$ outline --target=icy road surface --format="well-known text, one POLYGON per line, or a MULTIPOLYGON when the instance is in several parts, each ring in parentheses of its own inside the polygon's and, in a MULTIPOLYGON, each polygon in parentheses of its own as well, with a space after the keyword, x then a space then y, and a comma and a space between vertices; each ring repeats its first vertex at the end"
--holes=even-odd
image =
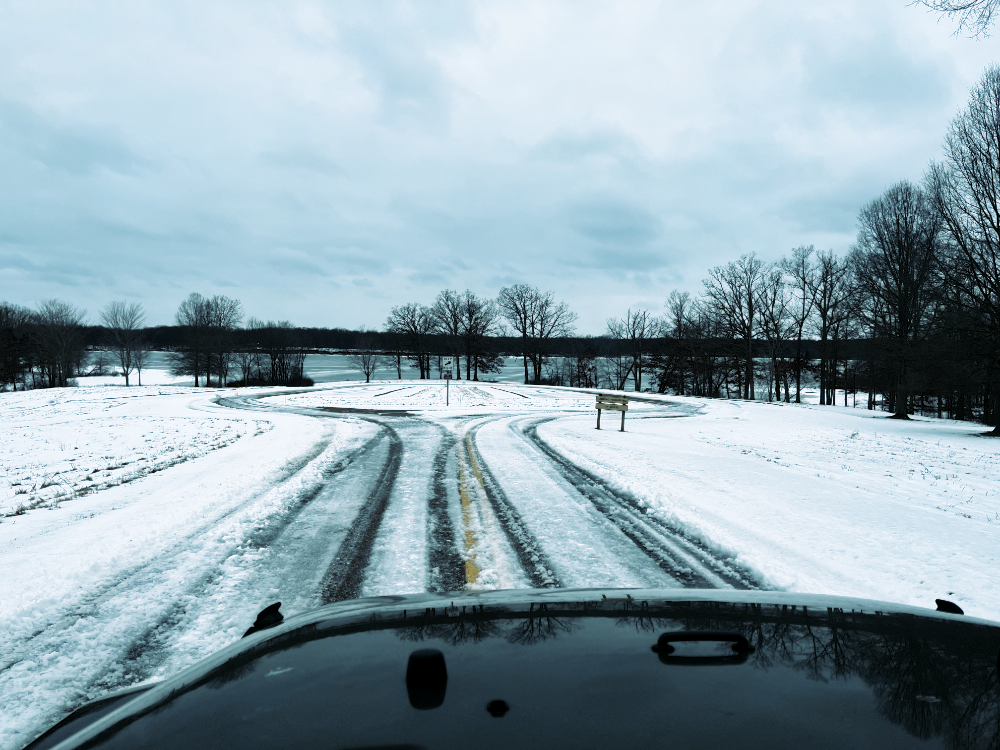
POLYGON ((178 387, 98 387, 0 395, 0 508, 0 750, 18 748, 79 704, 109 691, 165 677, 239 638, 261 608, 280 599, 287 614, 343 599, 382 594, 526 587, 594 586, 768 588, 875 598, 933 607, 934 597, 952 598, 971 614, 1000 620, 1000 594, 994 585, 1000 542, 998 442, 980 436, 981 426, 941 421, 894 422, 860 410, 644 396, 631 404, 623 434, 616 414, 606 413, 602 431, 595 431, 594 395, 576 390, 508 385, 389 381, 308 389, 202 391, 178 387))

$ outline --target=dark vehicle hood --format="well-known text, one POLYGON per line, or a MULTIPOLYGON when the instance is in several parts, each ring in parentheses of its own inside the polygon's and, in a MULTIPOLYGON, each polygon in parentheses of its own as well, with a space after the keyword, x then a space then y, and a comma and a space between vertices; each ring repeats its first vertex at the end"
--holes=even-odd
POLYGON ((567 590, 553 589, 442 595, 387 596, 339 603, 296 616, 234 644, 165 681, 121 699, 94 719, 81 719, 55 748, 166 748, 547 747, 707 747, 772 748, 897 747, 996 748, 1000 742, 1000 691, 997 674, 1000 651, 1000 623, 869 600, 783 593, 691 590, 567 590), (410 659, 415 651, 446 664, 446 680, 433 669, 424 685, 410 659))

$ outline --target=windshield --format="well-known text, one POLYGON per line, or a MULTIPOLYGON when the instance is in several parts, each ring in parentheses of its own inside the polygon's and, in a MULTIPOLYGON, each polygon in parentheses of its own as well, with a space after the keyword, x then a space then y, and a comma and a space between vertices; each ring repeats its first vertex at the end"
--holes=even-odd
POLYGON ((1000 74, 991 40, 996 3, 834 1, 676 4, 475 3, 307 3, 161 8, 117 4, 73 11, 42 2, 0 14, 0 465, 0 750, 18 750, 87 702, 165 680, 240 640, 269 606, 288 616, 363 597, 583 588, 839 595, 1000 622, 1000 460, 1000 74))

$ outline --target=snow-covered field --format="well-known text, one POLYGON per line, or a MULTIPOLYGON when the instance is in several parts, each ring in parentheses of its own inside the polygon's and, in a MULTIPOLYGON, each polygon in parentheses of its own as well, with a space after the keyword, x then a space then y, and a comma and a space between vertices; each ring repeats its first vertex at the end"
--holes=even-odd
POLYGON ((1000 567, 1000 439, 984 437, 982 425, 932 419, 889 420, 884 413, 840 408, 675 398, 677 402, 696 403, 701 413, 689 419, 647 419, 630 421, 628 433, 597 437, 589 418, 556 420, 539 428, 540 437, 578 464, 648 503, 652 512, 672 519, 720 551, 730 553, 759 574, 769 589, 847 595, 932 607, 935 597, 953 600, 970 614, 1000 621, 1000 588, 994 584, 1000 567))
POLYGON ((230 414, 219 416, 179 411, 176 403, 192 401, 191 389, 146 386, 131 388, 53 389, 6 395, 0 402, 0 451, 5 456, 0 467, 0 515, 7 516, 40 507, 55 508, 62 502, 103 489, 130 482, 229 445, 247 434, 258 434, 272 427, 267 421, 242 419, 230 414))
POLYGON ((420 382, 413 384, 396 380, 318 390, 287 396, 275 396, 264 401, 277 405, 290 405, 320 408, 341 408, 413 411, 458 416, 498 409, 502 410, 593 409, 594 395, 576 390, 551 388, 540 386, 521 386, 515 387, 453 380, 450 385, 436 380, 420 382))
POLYGON ((615 414, 605 414, 605 430, 594 430, 593 394, 566 389, 452 382, 447 397, 444 382, 353 382, 312 389, 202 390, 173 386, 102 386, 0 395, 0 750, 18 748, 67 711, 109 690, 164 677, 240 637, 260 607, 279 599, 288 613, 353 595, 506 586, 749 586, 880 599, 934 608, 934 598, 951 599, 970 615, 1000 620, 1000 589, 994 583, 1000 558, 1000 440, 982 437, 982 425, 921 419, 901 423, 864 410, 648 396, 631 405, 622 434, 615 414))

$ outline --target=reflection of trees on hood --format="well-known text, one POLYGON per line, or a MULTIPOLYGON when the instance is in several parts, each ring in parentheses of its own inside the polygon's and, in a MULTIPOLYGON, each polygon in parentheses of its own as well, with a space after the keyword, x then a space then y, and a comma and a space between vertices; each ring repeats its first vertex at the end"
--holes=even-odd
POLYGON ((704 615, 684 618, 680 629, 740 632, 756 649, 747 663, 763 670, 779 664, 803 671, 811 679, 825 682, 860 677, 873 691, 880 714, 922 740, 943 735, 952 748, 1000 748, 1000 714, 997 663, 1000 641, 995 628, 897 615, 863 614, 836 610, 808 611, 801 608, 721 605, 709 605, 704 615))
POLYGON ((756 649, 741 668, 763 670, 789 668, 821 683, 861 679, 872 691, 879 714, 921 739, 942 737, 949 747, 1000 750, 1000 688, 997 671, 1000 629, 959 621, 891 614, 846 612, 836 609, 812 610, 800 607, 702 602, 683 602, 623 610, 617 603, 543 603, 544 609, 525 611, 493 608, 447 615, 430 610, 422 617, 399 619, 388 617, 324 627, 320 633, 314 624, 258 645, 209 673, 207 681, 215 688, 247 676, 260 656, 297 647, 313 640, 347 636, 359 632, 389 630, 405 641, 437 640, 455 646, 500 638, 513 645, 532 645, 582 632, 592 619, 609 619, 616 628, 633 629, 652 646, 659 634, 674 631, 732 632, 741 634, 756 649))
POLYGON ((642 615, 630 616, 626 615, 619 618, 615 621, 615 627, 630 628, 638 632, 652 633, 661 631, 671 626, 673 623, 669 620, 652 616, 642 615))
POLYGON ((517 621, 513 621, 507 631, 506 640, 513 644, 530 645, 554 638, 560 635, 569 633, 578 628, 580 624, 572 620, 546 616, 536 616, 517 621))
POLYGON ((443 623, 430 623, 401 628, 396 632, 402 640, 417 642, 429 639, 440 639, 453 646, 465 643, 477 643, 488 638, 501 638, 513 644, 522 645, 530 645, 557 637, 571 632, 580 626, 575 621, 538 614, 523 618, 501 619, 485 619, 464 616, 456 620, 443 623))
POLYGON ((402 640, 417 642, 429 639, 440 639, 453 646, 468 642, 477 643, 489 638, 504 636, 506 623, 502 621, 463 617, 444 623, 430 623, 401 628, 396 632, 402 640))
MULTIPOLYGON (((867 614, 786 606, 738 605, 723 603, 680 603, 647 609, 604 613, 618 627, 652 635, 673 630, 741 633, 755 648, 746 666, 764 671, 778 667, 792 668, 819 682, 842 681, 856 677, 872 688, 880 714, 922 740, 942 735, 954 748, 1000 748, 1000 717, 996 663, 1000 642, 995 628, 897 615, 867 614)), ((549 605, 546 611, 525 616, 478 613, 447 622, 401 628, 396 632, 405 640, 441 639, 453 645, 500 637, 513 644, 529 645, 557 638, 584 626, 576 605, 549 605)))
POLYGON ((846 680, 856 671, 852 656, 856 633, 852 630, 842 630, 834 623, 830 623, 828 627, 815 628, 809 625, 803 627, 791 626, 781 629, 775 628, 775 633, 771 638, 775 648, 781 652, 781 661, 790 662, 793 668, 804 673, 808 679, 825 682, 835 679, 846 680), (780 629, 780 638, 775 637, 780 629))
POLYGON ((946 647, 929 639, 908 635, 887 634, 866 638, 859 649, 863 654, 859 661, 859 674, 872 689, 877 698, 880 714, 901 724, 914 735, 924 739, 940 735, 948 736, 950 746, 964 748, 1000 748, 1000 733, 995 655, 991 659, 980 650, 946 647))

